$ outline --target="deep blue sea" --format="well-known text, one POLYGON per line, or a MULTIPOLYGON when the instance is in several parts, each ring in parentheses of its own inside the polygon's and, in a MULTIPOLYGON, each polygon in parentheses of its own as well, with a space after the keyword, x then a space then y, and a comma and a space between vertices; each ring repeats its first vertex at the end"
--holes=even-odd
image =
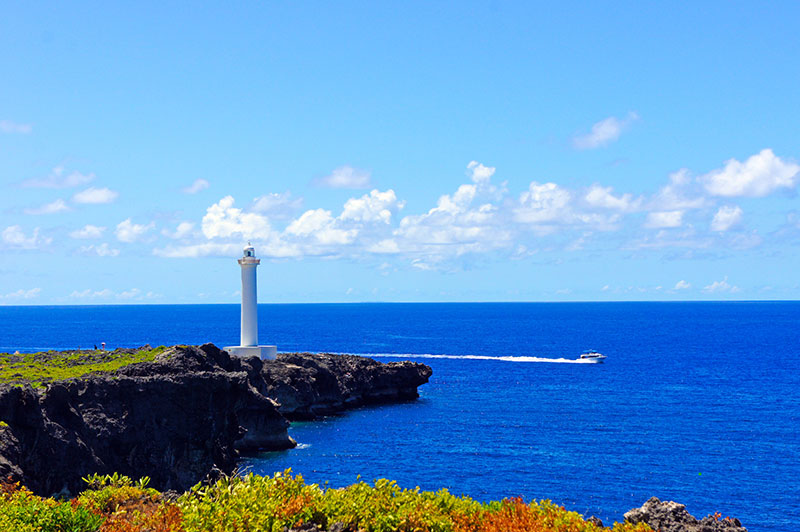
MULTIPOLYGON (((280 351, 341 352, 367 354, 385 362, 405 358, 428 363, 435 371, 416 402, 360 409, 319 421, 294 424, 290 430, 299 448, 246 460, 242 465, 265 475, 290 467, 309 481, 339 486, 361 479, 392 478, 404 487, 434 490, 442 487, 486 501, 511 496, 552 500, 586 515, 595 514, 608 524, 652 496, 683 502, 696 517, 717 511, 740 518, 750 531, 794 531, 800 511, 800 302, 706 302, 702 303, 610 303, 338 304, 259 305, 259 330, 262 343, 277 343, 280 351), (543 358, 575 358, 588 347, 608 355, 607 363, 595 365, 539 361, 543 358)), ((221 346, 238 344, 239 305, 166 306, 0 307, 0 351, 84 348, 106 341, 108 347, 213 342, 221 346)))

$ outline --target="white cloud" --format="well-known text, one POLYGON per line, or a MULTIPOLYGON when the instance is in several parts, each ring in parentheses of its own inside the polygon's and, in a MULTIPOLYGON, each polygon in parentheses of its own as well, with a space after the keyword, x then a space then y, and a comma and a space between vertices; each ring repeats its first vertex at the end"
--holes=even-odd
POLYGON ((743 163, 733 159, 726 161, 724 167, 699 177, 698 180, 711 195, 729 197, 741 196, 750 197, 763 197, 779 189, 792 189, 796 187, 800 178, 800 165, 784 161, 775 155, 771 149, 764 149, 759 153, 751 156, 743 163))
POLYGON ((648 214, 645 224, 646 227, 651 228, 672 228, 681 226, 682 224, 683 211, 676 210, 674 211, 666 211, 652 212, 648 214))
POLYGON ((137 288, 132 288, 132 289, 124 291, 118 294, 117 293, 117 297, 121 299, 131 299, 138 298, 142 295, 142 291, 137 288))
POLYGON ((495 172, 497 168, 493 167, 488 167, 476 161, 471 161, 466 168, 468 168, 470 177, 474 183, 488 182, 495 172))
POLYGON ((103 299, 112 297, 114 294, 110 289, 106 289, 95 291, 90 289, 86 289, 82 291, 75 290, 71 293, 69 297, 75 299, 103 299))
POLYGON ((0 301, 17 300, 27 300, 37 298, 41 292, 41 288, 35 288, 29 289, 27 290, 21 289, 5 294, 0 294, 0 301))
POLYGON ((203 179, 196 179, 192 184, 182 189, 183 193, 192 195, 196 194, 205 189, 209 188, 210 184, 207 180, 203 179))
POLYGON ((22 182, 21 186, 29 188, 52 188, 56 189, 76 187, 87 184, 95 179, 95 174, 85 174, 75 171, 67 173, 63 166, 56 166, 46 177, 29 179, 22 182))
POLYGON ((161 231, 163 235, 173 239, 180 239, 185 237, 191 235, 195 225, 193 222, 184 221, 179 223, 175 230, 171 232, 169 230, 165 229, 161 231))
POLYGON ((96 246, 93 244, 81 247, 79 251, 81 254, 85 255, 105 257, 114 257, 119 255, 120 251, 119 249, 111 248, 108 243, 103 243, 96 246))
POLYGON ((233 207, 235 201, 232 196, 227 196, 208 208, 206 214, 202 220, 202 232, 208 239, 238 236, 241 240, 252 239, 266 239, 272 236, 272 230, 268 219, 260 214, 244 212, 240 209, 233 207))
POLYGON ((707 200, 703 195, 696 183, 692 180, 690 172, 686 169, 681 169, 669 175, 669 183, 660 189, 652 198, 649 202, 648 207, 651 210, 661 211, 698 209, 706 206, 707 200))
POLYGON ((617 140, 623 131, 629 127, 634 121, 638 120, 638 116, 635 112, 630 112, 625 119, 619 119, 613 116, 609 117, 594 124, 589 133, 573 137, 573 146, 578 149, 593 149, 605 146, 617 140))
POLYGON ((392 212, 400 209, 404 206, 405 202, 398 202, 397 198, 394 191, 390 189, 382 193, 376 189, 364 195, 360 198, 354 198, 348 199, 344 206, 340 219, 362 222, 368 222, 377 221, 388 224, 391 222, 392 212))
POLYGON ((691 288, 691 284, 684 280, 679 280, 675 285, 673 289, 676 290, 685 290, 691 288))
POLYGON ((152 222, 146 225, 132 223, 131 217, 121 222, 116 226, 115 233, 118 240, 122 242, 131 243, 138 240, 156 225, 152 222))
POLYGON ((265 214, 274 219, 281 219, 290 217, 297 209, 301 208, 303 202, 303 198, 291 198, 291 192, 287 191, 283 193, 271 193, 254 198, 251 211, 265 214))
POLYGON ((727 282, 728 278, 726 275, 722 281, 715 281, 709 285, 705 286, 703 289, 704 292, 709 293, 736 293, 741 290, 736 286, 732 286, 727 282))
POLYGON ((741 222, 743 215, 742 209, 738 206, 721 206, 715 214, 711 223, 711 231, 724 232, 737 225, 741 222))
POLYGON ((100 188, 90 187, 75 194, 72 199, 74 203, 85 204, 105 204, 113 202, 118 197, 118 193, 107 188, 100 188))
POLYGON ((474 184, 461 184, 452 195, 445 194, 440 197, 436 206, 424 214, 407 216, 400 220, 399 227, 394 231, 392 239, 380 240, 370 248, 381 253, 391 253, 396 251, 411 254, 425 254, 425 259, 411 265, 417 268, 431 268, 446 258, 507 247, 512 243, 513 227, 502 220, 497 206, 492 201, 499 201, 505 193, 505 189, 499 189, 489 182, 494 170, 473 161, 467 166, 474 184))
POLYGON ((101 290, 97 290, 87 289, 80 291, 75 290, 68 296, 72 299, 103 299, 134 300, 157 299, 163 297, 162 295, 152 291, 146 292, 138 288, 133 288, 119 292, 115 292, 110 289, 106 288, 101 290))
POLYGON ((2 240, 9 249, 19 249, 28 250, 39 249, 52 243, 52 238, 46 237, 41 237, 39 234, 40 230, 37 226, 30 237, 26 236, 21 226, 17 225, 12 225, 4 229, 2 233, 2 240))
POLYGON ((69 236, 74 239, 96 239, 101 237, 106 229, 106 227, 102 227, 88 224, 83 227, 69 233, 69 236))
POLYGON ((334 219, 329 211, 322 209, 308 210, 286 228, 285 233, 292 235, 306 237, 313 235, 320 244, 348 244, 352 243, 358 231, 354 229, 347 230, 336 228, 334 219))
POLYGON ((70 209, 64 200, 59 198, 52 202, 33 208, 29 208, 24 210, 25 213, 31 215, 53 214, 61 212, 69 211, 70 209))
POLYGON ((5 133, 14 134, 12 133, 21 134, 28 134, 32 132, 32 125, 14 122, 10 120, 0 120, 0 132, 5 133))
POLYGON ((571 200, 571 193, 552 182, 541 184, 535 181, 530 183, 528 190, 520 194, 519 206, 515 211, 515 219, 520 222, 530 224, 537 224, 557 222, 561 221, 568 222, 564 218, 571 200))
POLYGON ((595 184, 586 193, 583 200, 592 207, 629 212, 633 211, 639 208, 641 203, 641 199, 634 199, 632 194, 628 193, 617 196, 613 196, 613 187, 605 187, 595 184))
POLYGON ((331 188, 342 188, 357 189, 370 187, 371 175, 369 171, 363 170, 346 165, 337 168, 329 175, 316 181, 319 186, 331 188))

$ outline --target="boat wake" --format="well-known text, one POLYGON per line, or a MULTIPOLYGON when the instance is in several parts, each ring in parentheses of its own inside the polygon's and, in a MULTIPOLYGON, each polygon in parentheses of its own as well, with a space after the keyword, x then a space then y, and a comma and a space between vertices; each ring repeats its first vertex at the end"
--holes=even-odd
POLYGON ((472 360, 482 360, 523 363, 555 363, 578 364, 595 364, 594 360, 559 358, 553 358, 526 356, 496 356, 474 355, 458 355, 436 354, 394 354, 372 353, 360 355, 376 358, 431 359, 449 359, 472 360))

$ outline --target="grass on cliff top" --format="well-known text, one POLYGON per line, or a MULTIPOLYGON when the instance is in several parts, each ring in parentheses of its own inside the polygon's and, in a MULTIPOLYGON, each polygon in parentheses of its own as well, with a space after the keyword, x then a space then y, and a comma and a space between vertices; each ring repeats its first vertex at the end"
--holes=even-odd
POLYGON ((35 387, 42 387, 51 382, 63 380, 95 373, 112 371, 131 364, 154 360, 156 356, 166 350, 165 345, 153 349, 145 348, 137 350, 129 349, 118 349, 113 351, 95 350, 67 351, 51 351, 28 354, 16 354, 0 353, 0 382, 20 385, 27 383, 35 387))
POLYGON ((70 501, 37 497, 17 484, 0 483, 0 529, 21 532, 235 532, 277 532, 302 526, 304 530, 336 530, 358 532, 653 532, 646 524, 615 523, 611 528, 601 527, 549 501, 525 503, 520 499, 507 499, 500 502, 480 503, 468 497, 457 497, 444 490, 434 492, 402 489, 393 481, 378 479, 372 485, 362 482, 340 489, 305 484, 301 475, 294 476, 288 470, 270 477, 252 475, 224 478, 210 485, 198 485, 177 499, 167 499, 155 490, 146 487, 147 478, 136 482, 119 475, 93 476, 87 479, 88 489, 70 501))

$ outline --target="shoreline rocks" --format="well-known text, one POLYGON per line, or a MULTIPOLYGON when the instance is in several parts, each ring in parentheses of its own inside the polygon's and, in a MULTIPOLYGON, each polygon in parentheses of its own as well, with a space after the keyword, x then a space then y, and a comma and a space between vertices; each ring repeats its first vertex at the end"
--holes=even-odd
POLYGON ((164 351, 153 361, 128 365, 112 372, 59 381, 40 389, 0 384, 0 475, 20 481, 36 493, 45 495, 74 493, 83 487, 81 477, 94 473, 119 473, 132 477, 151 476, 151 485, 160 490, 186 490, 216 469, 227 474, 234 470, 239 452, 288 449, 297 444, 288 436, 289 419, 309 419, 364 404, 417 398, 417 387, 427 382, 432 370, 426 365, 407 362, 383 364, 367 358, 344 355, 321 355, 299 354, 280 355, 277 361, 232 357, 212 344, 200 346, 175 346, 164 351))
POLYGON ((660 501, 657 497, 652 497, 642 507, 633 509, 624 514, 625 521, 634 524, 642 522, 647 524, 654 530, 660 532, 747 532, 738 519, 726 517, 722 518, 718 514, 714 516, 707 516, 698 520, 687 511, 685 505, 670 501, 660 501))

